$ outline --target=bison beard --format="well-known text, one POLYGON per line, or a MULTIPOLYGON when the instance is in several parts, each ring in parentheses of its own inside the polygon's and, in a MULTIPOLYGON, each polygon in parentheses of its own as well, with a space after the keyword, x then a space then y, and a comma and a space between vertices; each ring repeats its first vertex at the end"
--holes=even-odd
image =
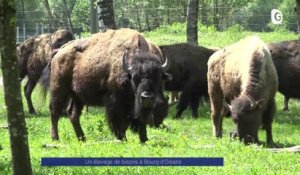
POLYGON ((50 110, 51 108, 52 138, 55 140, 59 139, 57 124, 63 108, 68 104, 70 98, 72 101, 70 118, 78 140, 85 140, 85 136, 81 127, 79 118, 84 105, 105 106, 108 123, 115 136, 120 140, 126 140, 126 131, 130 125, 133 130, 138 132, 141 143, 147 142, 146 123, 157 123, 161 120, 155 120, 155 117, 165 113, 156 113, 158 104, 167 104, 167 100, 163 95, 162 82, 165 77, 165 72, 168 66, 168 59, 161 65, 161 54, 150 49, 154 46, 147 42, 138 32, 127 29, 120 30, 110 30, 105 33, 100 33, 86 39, 76 40, 60 50, 58 52, 53 59, 51 66, 51 76, 50 80, 51 96, 50 110), (95 48, 101 50, 95 52, 95 48), (106 42, 106 46, 102 45, 106 42))

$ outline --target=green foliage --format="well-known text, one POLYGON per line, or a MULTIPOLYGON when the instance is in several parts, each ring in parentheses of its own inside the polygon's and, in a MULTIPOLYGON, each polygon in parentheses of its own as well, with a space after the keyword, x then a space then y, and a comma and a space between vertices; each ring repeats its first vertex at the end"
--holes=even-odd
MULTIPOLYGON (((25 98, 23 100, 29 137, 30 150, 34 174, 39 175, 47 174, 52 175, 75 175, 80 174, 84 175, 97 174, 175 174, 290 174, 296 174, 300 172, 299 153, 291 153, 287 152, 273 153, 268 150, 262 145, 254 145, 246 146, 236 140, 230 140, 229 133, 236 128, 230 118, 225 118, 223 123, 224 135, 222 139, 217 139, 212 136, 212 127, 209 107, 206 103, 199 108, 200 118, 192 119, 190 110, 185 111, 181 119, 177 120, 171 119, 175 114, 175 106, 171 107, 167 118, 164 123, 167 127, 163 129, 147 128, 149 140, 144 146, 139 143, 138 135, 134 134, 128 129, 127 134, 128 142, 118 142, 111 133, 106 122, 104 109, 90 107, 88 112, 84 109, 81 118, 82 127, 87 137, 87 141, 83 143, 77 141, 69 118, 62 117, 59 122, 60 142, 51 141, 49 132, 50 124, 48 104, 49 98, 45 103, 40 97, 38 87, 33 93, 33 102, 40 115, 36 116, 28 114, 25 98), (40 163, 42 157, 224 157, 224 167, 41 167, 40 163), (46 147, 52 144, 56 147, 46 147)), ((273 133, 275 142, 283 147, 288 147, 300 144, 300 115, 300 104, 298 100, 290 100, 290 112, 282 112, 283 104, 283 96, 278 93, 276 97, 277 107, 277 112, 273 127, 273 133)), ((200 44, 209 47, 223 47, 236 41, 242 37, 250 35, 257 35, 267 42, 274 42, 284 40, 296 39, 298 35, 288 32, 252 33, 237 25, 223 32, 216 31, 214 27, 209 27, 199 24, 199 38, 200 44)), ((175 23, 171 26, 163 26, 151 32, 143 33, 146 37, 158 44, 169 44, 185 41, 185 23, 175 23)), ((11 174, 11 160, 8 130, 0 128, 0 143, 2 147, 0 151, 0 174, 11 174)), ((0 87, 0 125, 6 125, 6 110, 3 99, 3 87, 0 87)), ((260 130, 259 135, 260 140, 265 143, 265 132, 260 130)))
MULTIPOLYGON (((199 13, 198 17, 199 21, 204 26, 214 26, 217 31, 224 31, 236 24, 238 24, 247 30, 252 31, 267 31, 282 30, 297 31, 296 18, 296 13, 294 12, 295 0, 255 0, 251 1, 243 0, 201 0, 199 6, 199 13), (272 25, 270 15, 272 9, 276 8, 283 12, 283 25, 272 25)), ((124 0, 114 0, 115 20, 118 28, 125 27, 136 29, 140 31, 151 31, 159 27, 170 25, 174 23, 182 23, 186 22, 187 0, 132 0, 128 1, 124 0)), ((48 26, 50 21, 43 2, 44 1, 17 0, 17 25, 21 27, 26 23, 27 29, 32 35, 35 34, 36 23, 48 26), (22 2, 24 2, 25 14, 21 14, 22 6, 22 2)), ((89 1, 85 0, 67 0, 68 9, 70 13, 75 33, 79 34, 81 31, 90 32, 90 18, 89 1)), ((49 0, 50 7, 55 17, 61 24, 61 26, 66 27, 67 19, 62 0, 49 0)))
MULTIPOLYGON (((74 26, 79 29, 80 27, 85 32, 90 31, 90 14, 89 5, 89 1, 85 0, 77 0, 73 10, 72 12, 71 19, 73 23, 74 26)), ((78 31, 74 33, 81 32, 79 31, 78 31)))
POLYGON ((280 4, 279 9, 280 10, 281 10, 283 14, 283 24, 275 27, 281 27, 287 30, 292 31, 297 31, 296 18, 296 14, 294 10, 295 6, 295 1, 284 1, 280 4), (292 24, 294 25, 291 25, 292 24))

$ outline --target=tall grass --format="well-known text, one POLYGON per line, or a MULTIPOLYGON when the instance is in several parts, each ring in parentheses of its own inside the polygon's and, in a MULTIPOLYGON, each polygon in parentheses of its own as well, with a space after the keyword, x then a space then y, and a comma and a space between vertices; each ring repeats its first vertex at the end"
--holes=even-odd
MULTIPOLYGON (((60 141, 54 143, 50 138, 50 124, 48 104, 49 100, 43 101, 37 88, 33 94, 33 101, 39 115, 35 116, 29 114, 25 100, 23 99, 29 138, 31 158, 34 174, 57 174, 61 175, 96 174, 185 174, 294 174, 300 173, 300 154, 285 152, 273 153, 261 145, 254 145, 246 146, 238 141, 229 139, 229 133, 236 128, 230 118, 226 118, 223 123, 224 133, 223 139, 217 139, 212 136, 212 127, 208 104, 201 105, 199 109, 200 118, 192 119, 190 110, 185 111, 181 119, 177 120, 171 119, 175 114, 175 106, 171 107, 167 118, 164 123, 168 127, 164 129, 148 128, 149 141, 144 145, 140 145, 138 136, 127 130, 127 142, 118 142, 109 130, 106 122, 103 108, 89 108, 89 112, 83 111, 81 118, 82 125, 87 138, 85 143, 78 142, 70 122, 68 118, 61 118, 59 124, 60 141), (224 167, 42 167, 40 163, 42 157, 224 157, 224 167), (56 147, 46 147, 50 144, 56 147)), ((290 100, 290 112, 282 112, 283 104, 283 96, 278 93, 276 97, 277 107, 276 117, 273 126, 273 133, 275 142, 284 147, 300 145, 300 103, 296 100, 290 100)), ((256 34, 267 42, 271 42, 298 38, 295 34, 288 32, 256 33, 249 32, 236 27, 224 32, 218 32, 213 28, 200 26, 199 37, 200 45, 212 47, 223 47, 245 36, 256 34)), ((175 24, 171 27, 163 27, 145 34, 147 38, 158 44, 168 44, 185 41, 185 30, 183 24, 175 24)), ((0 129, 0 174, 11 174, 11 157, 8 130, 0 129)), ((6 125, 6 109, 4 103, 3 87, 0 87, 0 125, 6 125)), ((265 132, 260 130, 259 137, 261 141, 265 142, 265 132)))

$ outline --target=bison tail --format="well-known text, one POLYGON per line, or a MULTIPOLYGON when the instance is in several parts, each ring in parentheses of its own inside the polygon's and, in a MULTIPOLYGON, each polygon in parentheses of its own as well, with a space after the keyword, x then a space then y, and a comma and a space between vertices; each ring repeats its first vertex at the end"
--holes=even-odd
POLYGON ((42 95, 44 98, 45 99, 46 99, 47 93, 50 86, 50 80, 51 66, 49 63, 43 70, 42 74, 39 80, 39 84, 41 85, 41 89, 42 95))

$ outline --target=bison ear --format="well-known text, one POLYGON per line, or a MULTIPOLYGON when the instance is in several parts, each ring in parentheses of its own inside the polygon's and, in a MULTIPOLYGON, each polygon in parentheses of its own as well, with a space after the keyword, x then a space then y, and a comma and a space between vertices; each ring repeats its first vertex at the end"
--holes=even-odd
POLYGON ((171 81, 173 78, 173 76, 171 74, 167 73, 164 72, 162 75, 162 79, 167 81, 171 81))

